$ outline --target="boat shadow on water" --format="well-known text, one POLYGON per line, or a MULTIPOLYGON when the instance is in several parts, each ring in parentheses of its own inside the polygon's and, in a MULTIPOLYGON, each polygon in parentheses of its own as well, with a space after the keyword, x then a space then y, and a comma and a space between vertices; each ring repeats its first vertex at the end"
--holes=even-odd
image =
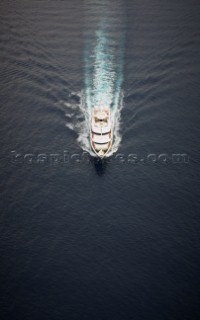
POLYGON ((101 159, 96 157, 91 157, 90 161, 93 163, 95 170, 97 174, 97 175, 101 176, 105 173, 107 165, 108 165, 108 159, 106 158, 101 159))

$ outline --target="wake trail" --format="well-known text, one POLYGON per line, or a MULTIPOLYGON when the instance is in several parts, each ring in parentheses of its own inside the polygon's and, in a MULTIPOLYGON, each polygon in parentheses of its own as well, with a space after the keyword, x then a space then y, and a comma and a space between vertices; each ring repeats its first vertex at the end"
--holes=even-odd
POLYGON ((92 110, 94 106, 104 105, 110 108, 112 121, 114 125, 114 138, 112 150, 107 156, 111 155, 118 150, 121 141, 120 128, 120 117, 123 106, 123 93, 122 89, 123 75, 123 64, 124 50, 125 28, 123 8, 123 2, 119 0, 114 3, 110 0, 99 1, 97 0, 95 4, 91 4, 89 0, 85 1, 86 8, 88 7, 88 13, 86 9, 85 41, 84 61, 85 83, 84 88, 79 95, 80 97, 79 109, 83 117, 83 121, 75 124, 73 128, 78 134, 78 141, 82 149, 94 156, 90 144, 90 130, 92 110))

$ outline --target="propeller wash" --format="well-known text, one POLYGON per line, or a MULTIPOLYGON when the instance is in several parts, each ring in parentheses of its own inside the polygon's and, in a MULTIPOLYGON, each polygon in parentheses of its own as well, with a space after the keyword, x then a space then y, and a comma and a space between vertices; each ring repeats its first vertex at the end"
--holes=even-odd
POLYGON ((85 16, 86 23, 85 28, 85 46, 84 59, 85 85, 84 89, 81 93, 81 99, 80 108, 84 116, 84 120, 80 127, 78 140, 82 148, 87 151, 92 155, 95 155, 101 158, 110 156, 117 151, 121 141, 120 130, 120 116, 123 105, 123 94, 122 90, 124 45, 125 33, 123 8, 123 4, 121 0, 114 3, 110 0, 98 1, 92 4, 87 0, 85 16))

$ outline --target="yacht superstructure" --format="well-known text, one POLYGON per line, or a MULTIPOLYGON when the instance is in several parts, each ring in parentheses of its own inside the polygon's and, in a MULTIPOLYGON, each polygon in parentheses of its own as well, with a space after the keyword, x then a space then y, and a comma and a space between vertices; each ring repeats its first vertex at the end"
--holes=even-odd
POLYGON ((102 158, 106 156, 110 150, 112 146, 113 138, 113 130, 111 120, 110 108, 102 106, 98 107, 99 106, 95 106, 93 109, 91 121, 91 130, 90 135, 91 145, 93 150, 98 157, 102 158))

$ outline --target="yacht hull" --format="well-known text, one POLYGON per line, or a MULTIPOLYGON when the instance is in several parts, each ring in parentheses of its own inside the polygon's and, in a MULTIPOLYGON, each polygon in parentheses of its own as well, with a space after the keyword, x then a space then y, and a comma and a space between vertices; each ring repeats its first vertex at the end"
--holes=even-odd
POLYGON ((91 120, 90 138, 91 146, 92 149, 97 156, 98 157, 102 159, 108 155, 112 148, 113 142, 113 125, 111 121, 111 113, 109 108, 107 107, 102 106, 98 107, 97 106, 93 108, 93 110, 91 120))
POLYGON ((107 149, 105 149, 103 154, 99 153, 100 150, 97 149, 94 142, 93 143, 92 134, 92 129, 90 132, 90 136, 91 146, 93 151, 96 155, 98 157, 102 159, 108 155, 112 148, 113 143, 113 139, 111 137, 111 140, 109 144, 107 149))

